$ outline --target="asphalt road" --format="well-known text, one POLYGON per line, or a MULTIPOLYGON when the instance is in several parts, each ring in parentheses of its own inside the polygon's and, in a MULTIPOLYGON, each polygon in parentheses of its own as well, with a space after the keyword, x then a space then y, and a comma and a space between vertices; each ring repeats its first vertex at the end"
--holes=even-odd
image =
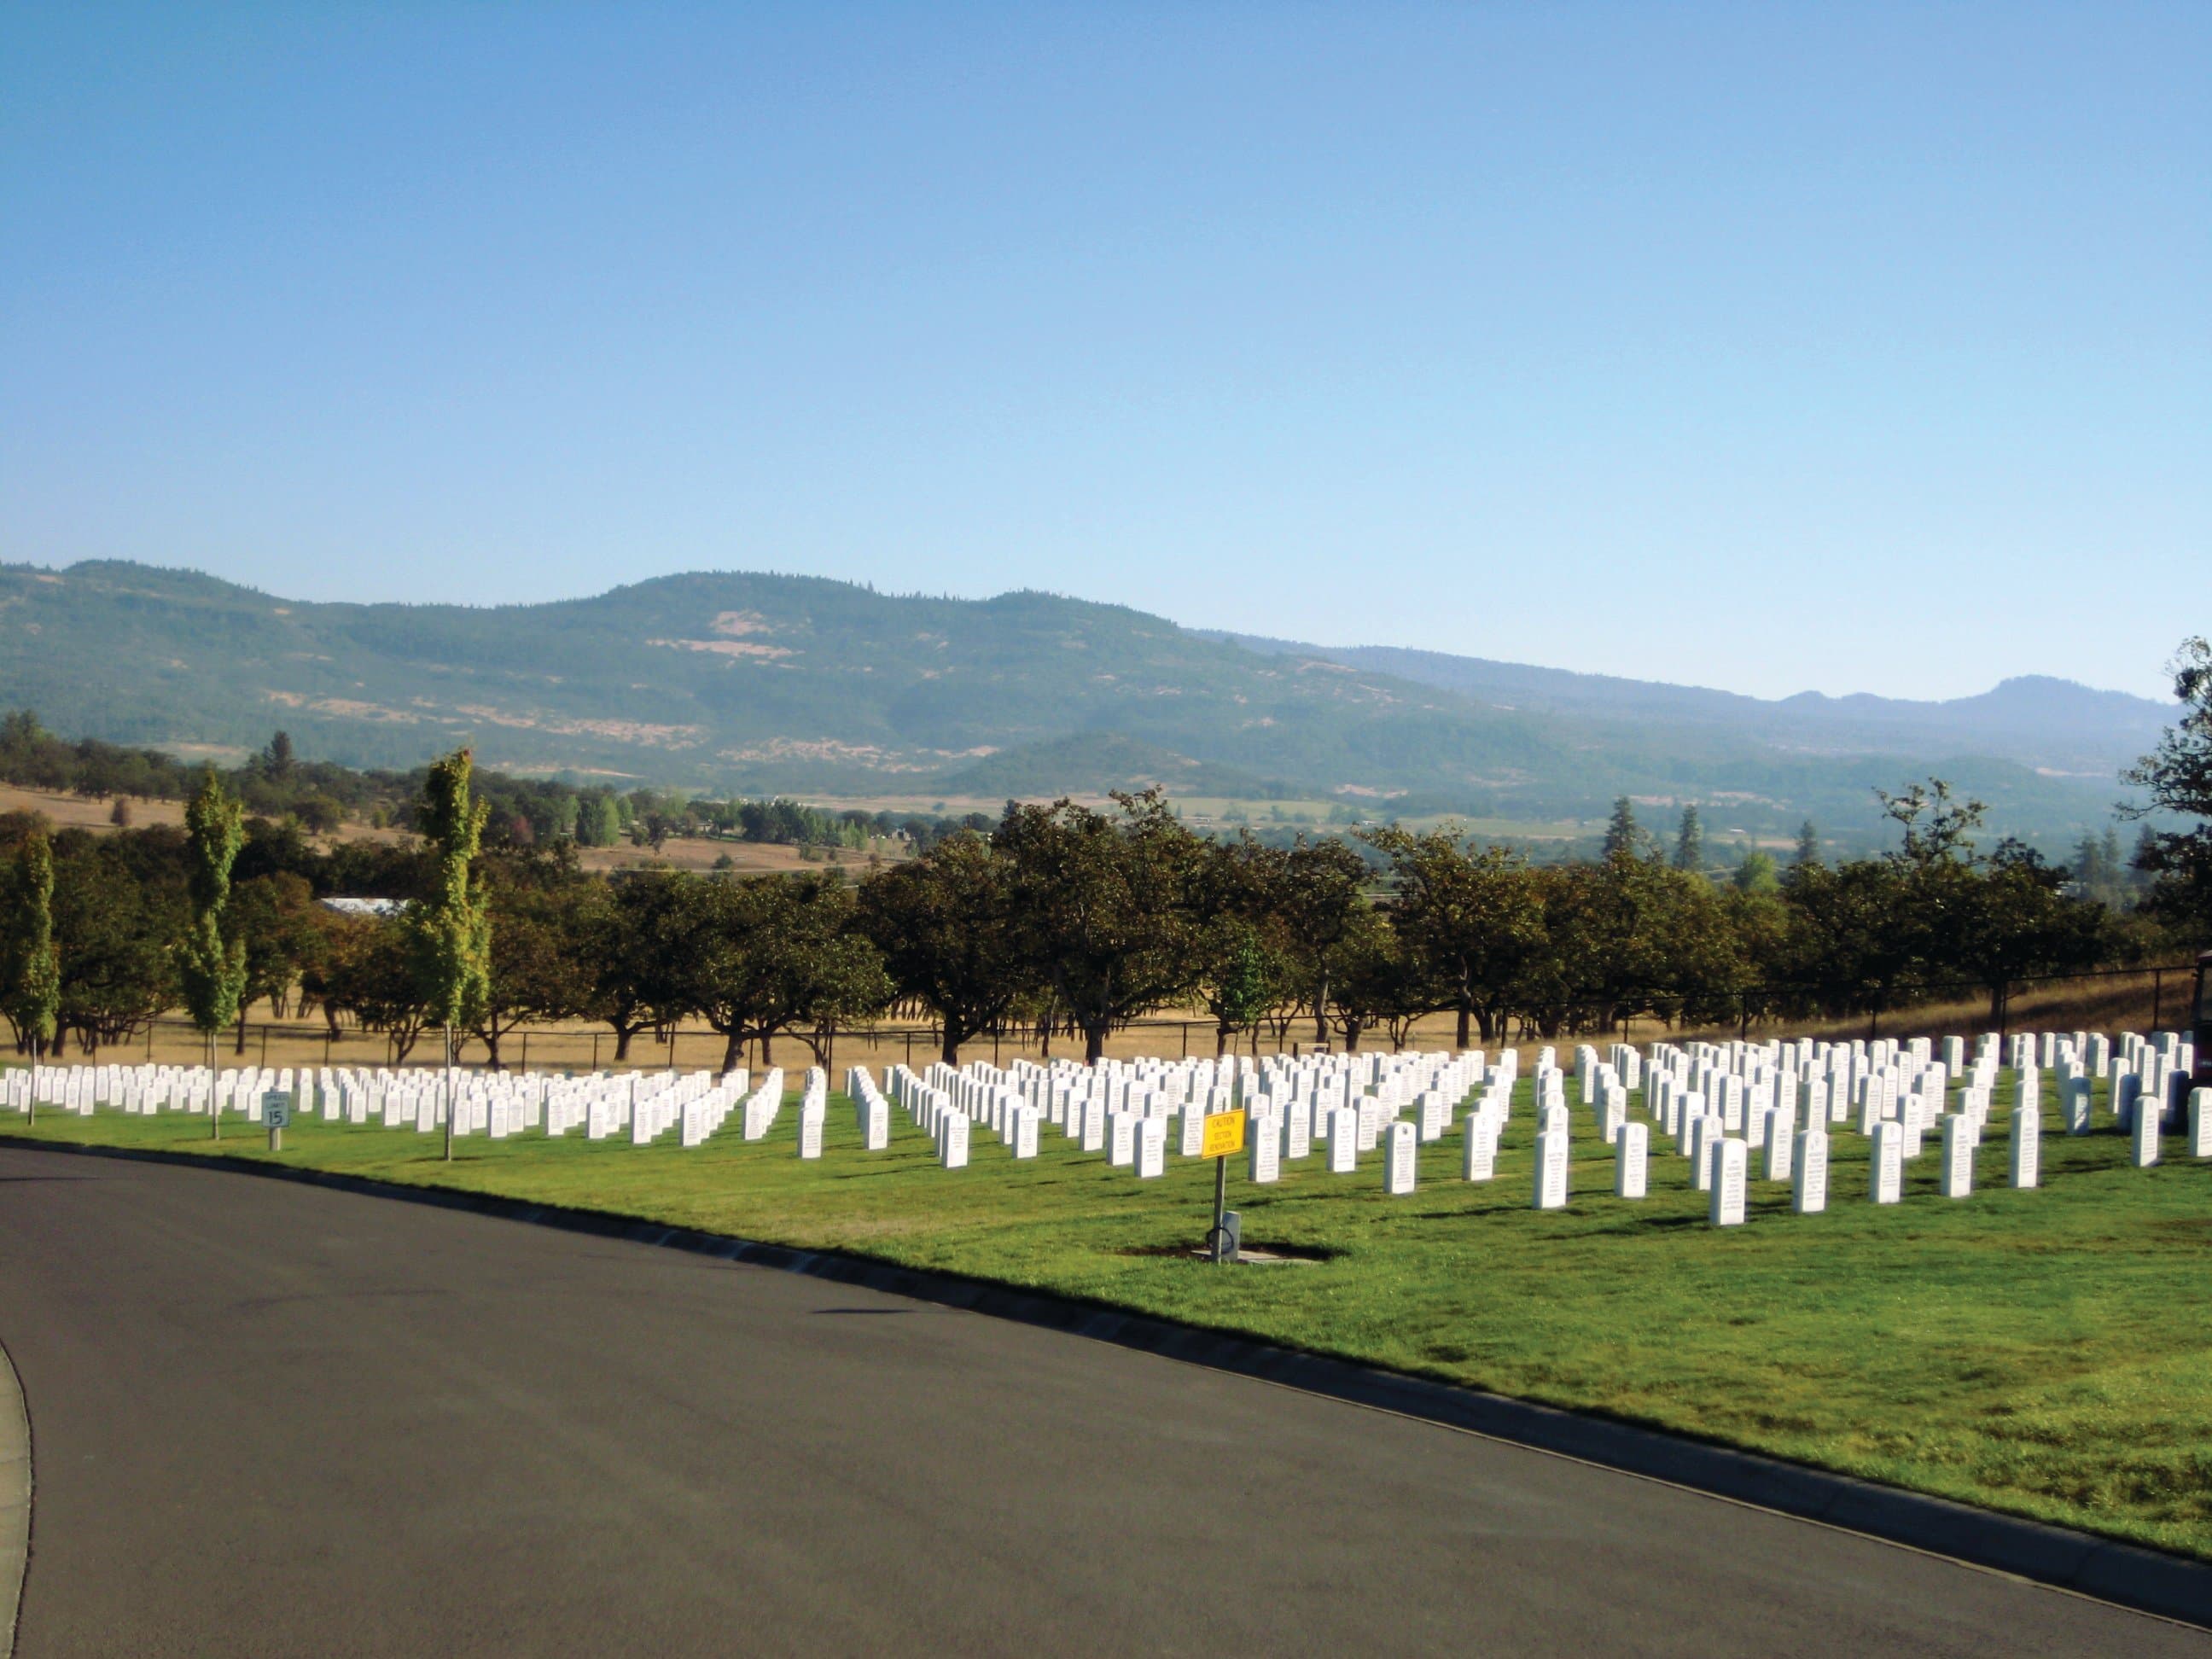
POLYGON ((674 1252, 234 1174, 0 1150, 0 1336, 21 1376, 32 1424, 36 1495, 17 1651, 25 1659, 78 1655, 722 1655, 761 1653, 1603 1654, 2212 1654, 2206 1634, 1806 1523, 1421 1424, 1066 1335, 674 1252))

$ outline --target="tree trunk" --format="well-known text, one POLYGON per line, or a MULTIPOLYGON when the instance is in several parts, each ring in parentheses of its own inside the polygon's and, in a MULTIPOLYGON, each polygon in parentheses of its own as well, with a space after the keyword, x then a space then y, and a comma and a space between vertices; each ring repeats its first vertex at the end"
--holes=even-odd
POLYGON ((1216 1034, 1216 1060, 1224 1056, 1227 1052, 1229 1044, 1233 1034, 1231 1025, 1225 1021, 1217 1021, 1216 1034))
POLYGON ((1316 1047, 1324 1047, 1328 1043, 1329 1033, 1326 1015, 1328 980, 1325 974, 1316 988, 1314 1003, 1315 1041, 1316 1047))
POLYGON ((964 1034, 958 1024, 949 1016, 945 1018, 940 1029, 940 1060, 946 1066, 956 1068, 959 1066, 958 1050, 963 1039, 964 1034))
POLYGON ((204 1033, 207 1068, 210 1072, 210 1094, 212 1139, 217 1141, 221 1139, 221 1104, 216 1088, 216 1033, 212 1029, 204 1033))
POLYGON ((246 1053, 247 1036, 247 1009, 242 1000, 235 1022, 234 1053, 241 1056, 246 1053))
POLYGON ((1469 1000, 1462 1000, 1457 1010, 1456 1031, 1456 1048, 1463 1053, 1470 1048, 1472 1010, 1469 1000))
POLYGON ((734 1027, 726 1033, 726 1048, 721 1069, 722 1074, 726 1075, 738 1069, 743 1053, 745 1038, 739 1030, 734 1027))
POLYGON ((1085 1048, 1085 1065, 1095 1066, 1101 1060, 1108 1029, 1103 1024, 1095 1025, 1086 1023, 1083 1028, 1085 1048))
POLYGON ((627 1062, 632 1039, 637 1028, 634 1026, 617 1022, 611 1022, 616 1038, 616 1046, 612 1060, 617 1064, 627 1062))

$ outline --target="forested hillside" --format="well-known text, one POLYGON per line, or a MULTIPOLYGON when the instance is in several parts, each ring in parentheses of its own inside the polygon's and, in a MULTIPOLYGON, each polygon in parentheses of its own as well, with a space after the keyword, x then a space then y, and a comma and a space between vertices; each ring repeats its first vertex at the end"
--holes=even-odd
MULTIPOLYGON (((1683 688, 1644 687, 1646 714, 1626 690, 1603 707, 1526 707, 1313 655, 1252 650, 1131 609, 1023 592, 979 601, 895 595, 818 579, 728 573, 662 577, 585 599, 495 608, 289 601, 190 573, 110 562, 55 570, 0 566, 0 706, 35 708, 51 728, 127 744, 243 757, 282 726, 304 754, 357 766, 405 769, 464 741, 501 771, 759 794, 1036 797, 1163 782, 1173 793, 1331 799, 1407 814, 1451 811, 1502 820, 1596 820, 1624 793, 1660 809, 1695 799, 1746 835, 1789 834, 1808 815, 1842 833, 1874 830, 1870 788, 1894 781, 1905 753, 1990 802, 1992 823, 2013 832, 2062 839, 2104 824, 2117 788, 2106 776, 2051 776, 1964 723, 1920 720, 1909 744, 1870 732, 1818 746, 1683 714, 1683 688)), ((2132 726, 2120 720, 2105 748, 2124 747, 2132 726)))

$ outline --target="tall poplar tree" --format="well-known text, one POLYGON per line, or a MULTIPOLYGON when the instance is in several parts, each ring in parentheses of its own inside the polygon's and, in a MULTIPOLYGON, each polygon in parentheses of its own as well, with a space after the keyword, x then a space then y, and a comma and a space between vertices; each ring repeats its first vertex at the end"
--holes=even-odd
POLYGON ((203 1036, 210 1081, 210 1103, 213 1137, 220 1139, 221 1112, 214 1085, 216 1035, 236 1016, 247 972, 243 938, 225 939, 222 924, 230 891, 230 873, 244 839, 241 808, 210 768, 186 810, 189 921, 175 949, 180 986, 189 1016, 203 1036))
POLYGON ((452 1159, 457 1097, 454 1085, 455 1030, 469 1029, 481 1018, 489 998, 490 945, 489 909, 475 865, 489 805, 471 797, 472 753, 466 747, 441 758, 429 768, 417 814, 417 824, 434 863, 431 896, 410 907, 409 920, 417 985, 432 1021, 442 1027, 446 1083, 444 1157, 452 1159))

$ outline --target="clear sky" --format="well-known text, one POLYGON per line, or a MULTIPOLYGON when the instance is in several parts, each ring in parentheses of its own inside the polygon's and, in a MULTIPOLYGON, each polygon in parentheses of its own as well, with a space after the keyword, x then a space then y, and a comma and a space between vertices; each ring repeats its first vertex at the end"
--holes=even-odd
POLYGON ((1334 643, 1395 643, 1749 690, 1961 695, 2029 671, 2165 696, 2159 666, 2184 633, 2212 629, 2212 5, 1827 4, 735 6, 15 4, 0 10, 0 559, 58 564, 107 556, 192 566, 295 597, 504 600, 569 596, 675 569, 775 568, 968 596, 1037 586, 1216 625, 1334 643))

